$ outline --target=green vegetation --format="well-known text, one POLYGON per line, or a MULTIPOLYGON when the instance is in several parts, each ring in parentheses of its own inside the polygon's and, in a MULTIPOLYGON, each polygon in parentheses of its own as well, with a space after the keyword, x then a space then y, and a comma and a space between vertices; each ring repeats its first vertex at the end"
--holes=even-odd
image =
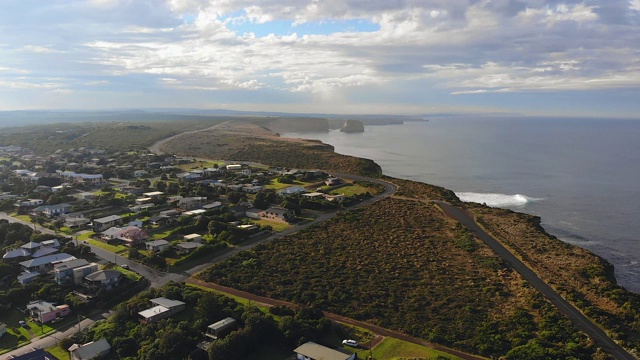
POLYGON ((385 199, 363 209, 346 212, 327 222, 241 253, 200 273, 198 278, 262 295, 320 308, 352 318, 367 321, 437 343, 485 356, 516 358, 507 354, 513 348, 538 344, 547 358, 584 358, 597 351, 585 335, 577 330, 553 306, 527 285, 519 275, 507 269, 499 277, 496 271, 507 267, 489 248, 463 230, 430 204, 409 200, 385 199))
POLYGON ((338 195, 341 194, 347 196, 351 196, 364 194, 371 191, 370 190, 370 189, 366 187, 356 184, 348 184, 346 185, 338 188, 334 190, 330 191, 330 194, 338 195))
POLYGON ((332 146, 313 140, 283 139, 259 124, 263 119, 256 119, 254 124, 249 121, 238 121, 218 127, 215 131, 204 131, 178 137, 164 144, 163 151, 188 156, 222 159, 234 161, 252 161, 278 167, 309 169, 318 169, 364 175, 379 176, 381 172, 380 166, 370 160, 335 153, 332 146))
MULTIPOLYGON (((50 154, 59 149, 65 149, 84 147, 88 148, 111 149, 118 151, 125 149, 134 149, 145 148, 162 139, 188 131, 208 128, 229 118, 214 118, 183 116, 174 116, 171 121, 150 121, 142 123, 120 122, 57 124, 10 128, 5 128, 0 136, 0 142, 6 145, 17 145, 29 148, 40 154, 50 154)), ((161 114, 155 119, 162 119, 161 114)))
POLYGON ((293 225, 286 223, 276 222, 265 220, 258 220, 252 219, 251 222, 259 226, 267 227, 271 227, 273 231, 279 232, 293 228, 294 225, 293 225))
POLYGON ((70 360, 70 354, 68 350, 67 349, 63 349, 58 345, 44 349, 48 352, 60 360, 70 360))
POLYGON ((84 239, 87 243, 105 250, 118 254, 122 253, 128 250, 128 247, 127 247, 123 245, 112 245, 98 240, 90 239, 84 239))
MULTIPOLYGON (((413 359, 433 359, 444 360, 446 359, 457 360, 461 358, 425 346, 419 345, 394 338, 386 337, 383 341, 372 349, 373 358, 377 360, 390 360, 413 359)), ((367 359, 369 352, 368 350, 358 350, 358 359, 367 359)))

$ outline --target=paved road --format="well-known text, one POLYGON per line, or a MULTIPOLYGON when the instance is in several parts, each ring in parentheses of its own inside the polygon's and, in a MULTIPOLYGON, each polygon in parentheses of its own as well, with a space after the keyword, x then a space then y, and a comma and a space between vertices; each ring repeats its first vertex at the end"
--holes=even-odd
POLYGON ((495 252, 507 262, 514 269, 519 272, 522 276, 548 299, 563 313, 571 320, 574 325, 587 334, 593 339, 607 352, 619 360, 638 360, 608 336, 605 332, 586 317, 577 309, 540 278, 526 265, 517 258, 499 242, 483 230, 475 221, 472 215, 465 211, 444 202, 436 201, 435 203, 442 208, 446 215, 458 221, 473 232, 495 252))

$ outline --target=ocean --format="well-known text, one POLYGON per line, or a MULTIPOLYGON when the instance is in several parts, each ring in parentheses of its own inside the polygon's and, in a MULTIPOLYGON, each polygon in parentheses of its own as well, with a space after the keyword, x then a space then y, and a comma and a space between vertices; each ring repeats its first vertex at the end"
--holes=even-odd
POLYGON ((540 216, 545 229, 562 240, 590 250, 611 262, 615 267, 617 282, 631 291, 640 292, 640 121, 591 119, 472 118, 468 119, 434 119, 427 122, 410 122, 400 125, 366 126, 364 133, 343 133, 335 130, 325 133, 286 133, 281 136, 315 139, 334 146, 335 152, 371 159, 380 165, 385 175, 438 185, 451 189, 464 201, 472 201, 540 216))

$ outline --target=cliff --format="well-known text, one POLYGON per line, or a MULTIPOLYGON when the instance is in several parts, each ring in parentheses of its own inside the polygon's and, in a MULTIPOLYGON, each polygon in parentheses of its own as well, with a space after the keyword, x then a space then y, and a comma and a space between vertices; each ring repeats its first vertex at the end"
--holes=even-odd
POLYGON ((341 132, 352 133, 360 132, 364 132, 364 125, 362 121, 356 120, 345 120, 344 124, 340 130, 341 132))

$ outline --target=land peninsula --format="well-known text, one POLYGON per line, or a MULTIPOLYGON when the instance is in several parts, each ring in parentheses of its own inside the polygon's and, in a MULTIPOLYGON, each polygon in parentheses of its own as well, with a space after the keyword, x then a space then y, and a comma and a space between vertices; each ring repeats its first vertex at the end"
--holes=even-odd
MULTIPOLYGON (((209 240, 204 264, 184 272, 184 267, 175 267, 176 272, 161 272, 151 267, 166 269, 166 258, 122 250, 120 258, 107 251, 103 257, 126 261, 155 286, 153 290, 124 303, 115 309, 120 314, 77 340, 81 343, 97 339, 107 327, 110 341, 139 328, 135 309, 143 310, 151 297, 181 294, 190 309, 203 294, 176 287, 170 280, 229 287, 303 309, 319 309, 336 318, 351 319, 389 332, 461 350, 466 358, 543 359, 634 359, 640 349, 640 296, 616 285, 613 266, 589 251, 564 243, 543 230, 537 217, 460 201, 453 192, 437 186, 385 176, 374 161, 335 153, 333 147, 318 141, 283 138, 272 128, 273 118, 211 117, 168 122, 123 122, 64 124, 6 129, 0 134, 0 143, 9 148, 31 147, 37 154, 2 160, 9 180, 28 188, 36 187, 29 182, 14 181, 21 165, 41 169, 74 166, 76 171, 99 171, 107 178, 130 179, 134 170, 169 159, 184 161, 179 170, 204 171, 205 167, 222 164, 309 176, 320 172, 351 181, 363 190, 351 201, 322 212, 309 209, 310 219, 300 219, 304 224, 256 242, 246 241, 227 231, 234 216, 213 211, 197 221, 183 217, 174 237, 183 235, 179 230, 203 229, 209 240), (154 289, 168 282, 168 288, 154 289)), ((168 174, 158 167, 153 184, 142 172, 127 184, 152 189, 173 195, 208 196, 228 202, 224 212, 243 199, 272 203, 267 197, 276 198, 274 189, 244 196, 232 190, 221 197, 216 187, 178 179, 177 173, 168 174)), ((100 189, 92 207, 134 202, 113 189, 100 189)), ((160 329, 147 328, 145 339, 137 344, 157 352, 172 348, 151 344, 160 329)), ((206 323, 199 322, 193 327, 183 324, 171 338, 177 341, 193 330, 193 342, 206 323)), ((134 355, 136 346, 124 342, 114 345, 118 353, 134 355)), ((287 205, 312 204, 299 194, 283 198, 287 205)), ((228 172, 228 183, 242 188, 233 172, 228 172)), ((158 230, 157 237, 175 239, 158 230)), ((94 242, 90 250, 100 253, 94 242)))
POLYGON ((326 223, 263 245, 215 265, 198 276, 202 279, 303 305, 316 306, 336 313, 377 324, 462 350, 490 357, 505 356, 510 359, 557 358, 607 358, 600 345, 577 328, 546 298, 472 232, 447 216, 433 202, 444 201, 470 213, 482 227, 537 275, 624 348, 636 354, 640 351, 640 295, 629 292, 616 284, 613 267, 605 260, 586 250, 563 242, 543 230, 537 217, 507 210, 460 202, 453 192, 437 186, 384 176, 379 166, 370 160, 336 154, 331 146, 316 141, 281 138, 260 121, 232 121, 184 136, 177 136, 162 144, 161 151, 191 156, 256 162, 291 168, 320 169, 383 179, 399 187, 395 195, 359 210, 348 212, 326 223))

